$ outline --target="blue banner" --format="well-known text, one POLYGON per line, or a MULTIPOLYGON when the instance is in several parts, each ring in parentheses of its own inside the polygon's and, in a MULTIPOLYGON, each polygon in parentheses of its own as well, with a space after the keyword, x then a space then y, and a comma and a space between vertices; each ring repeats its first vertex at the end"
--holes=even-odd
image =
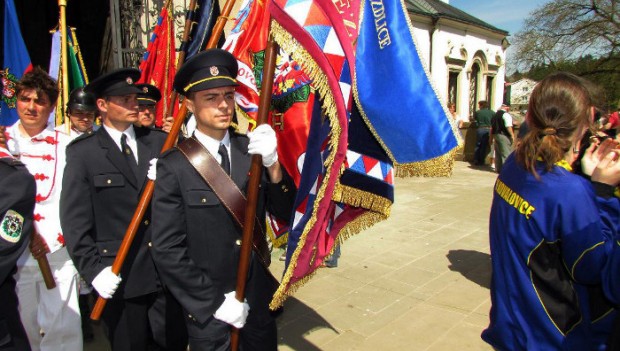
POLYGON ((1 66, 0 77, 2 85, 0 105, 0 126, 7 126, 13 125, 19 118, 15 109, 16 99, 15 85, 31 63, 27 49, 23 40, 13 0, 5 0, 3 37, 4 43, 4 61, 1 66))
POLYGON ((362 115, 379 141, 398 164, 406 164, 424 161, 446 155, 459 144, 451 125, 445 109, 431 83, 429 75, 418 54, 412 34, 412 29, 403 3, 399 0, 364 1, 363 13, 356 51, 355 95, 358 99, 362 115))

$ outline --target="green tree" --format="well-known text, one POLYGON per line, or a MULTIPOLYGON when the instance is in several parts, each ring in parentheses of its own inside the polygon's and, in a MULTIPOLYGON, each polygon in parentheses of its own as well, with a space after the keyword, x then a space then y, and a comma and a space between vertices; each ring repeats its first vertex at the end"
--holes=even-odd
POLYGON ((616 0, 583 1, 578 0, 552 0, 531 13, 525 22, 522 30, 517 33, 513 39, 515 65, 525 76, 538 81, 548 74, 560 70, 572 72, 588 79, 601 87, 609 105, 617 106, 620 102, 620 3, 616 0))

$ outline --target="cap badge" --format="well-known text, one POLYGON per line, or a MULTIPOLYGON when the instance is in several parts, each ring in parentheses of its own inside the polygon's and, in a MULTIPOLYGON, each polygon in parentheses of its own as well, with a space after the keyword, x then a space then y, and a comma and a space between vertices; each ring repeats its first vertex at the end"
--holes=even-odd
POLYGON ((131 84, 129 85, 133 84, 133 81, 131 77, 127 77, 126 80, 127 84, 131 84))
POLYGON ((212 76, 217 76, 219 73, 219 71, 217 67, 215 66, 211 66, 210 68, 210 72, 212 76))
POLYGON ((144 86, 146 87, 143 87, 143 91, 144 93, 148 93, 148 87, 144 86))

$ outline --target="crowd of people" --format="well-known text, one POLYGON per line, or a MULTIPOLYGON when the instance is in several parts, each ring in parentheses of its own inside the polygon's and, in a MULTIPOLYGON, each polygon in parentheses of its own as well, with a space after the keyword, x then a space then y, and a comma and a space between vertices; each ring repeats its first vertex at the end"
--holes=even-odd
MULTIPOLYGON (((246 282, 245 300, 239 301, 235 295, 243 225, 238 208, 245 201, 252 155, 260 155, 264 169, 258 192, 257 218, 263 218, 266 212, 288 221, 297 189, 278 161, 276 132, 268 125, 262 125, 245 135, 231 128, 235 113, 236 59, 226 51, 212 48, 189 59, 178 71, 173 84, 194 116, 196 127, 192 135, 179 139, 176 147, 160 154, 168 135, 154 126, 156 104, 162 96, 155 86, 135 83, 141 75, 137 69, 119 69, 106 74, 71 93, 65 110, 70 122, 55 128, 48 120, 59 96, 56 82, 38 67, 23 76, 18 85, 16 108, 19 120, 0 134, 0 280, 1 313, 0 350, 82 350, 93 332, 88 330, 88 298, 93 294, 108 301, 101 318, 112 350, 194 350, 229 350, 233 328, 238 329, 241 350, 277 350, 276 320, 267 306, 277 286, 264 251, 264 220, 258 224, 246 282), (143 214, 120 273, 112 268, 141 195, 150 180, 155 182, 152 201, 143 214), (42 266, 48 265, 55 287, 47 286, 42 266)), ((595 129, 596 94, 588 82, 569 73, 555 73, 542 80, 531 95, 524 133, 516 137, 507 104, 494 113, 484 100, 475 115, 477 131, 475 162, 482 165, 492 139, 497 173, 489 224, 492 267, 490 324, 481 337, 497 350, 602 350, 619 348, 620 318, 616 310, 620 299, 620 251, 618 231, 620 227, 620 143, 595 129)), ((329 264, 336 267, 339 250, 329 264)))
MULTIPOLYGON (((57 82, 39 67, 23 75, 16 88, 18 122, 0 133, 0 213, 1 293, 3 304, 0 321, 10 327, 0 330, 0 350, 84 350, 84 341, 93 337, 88 328, 88 305, 80 302, 92 293, 107 300, 102 316, 105 334, 113 350, 195 350, 230 350, 232 328, 239 328, 239 345, 242 350, 277 350, 277 335, 274 315, 267 307, 278 283, 269 272, 263 251, 251 255, 244 302, 235 297, 243 224, 236 221, 237 214, 230 204, 245 201, 252 155, 260 155, 265 171, 259 186, 257 218, 264 218, 266 210, 286 221, 291 212, 296 191, 294 183, 278 161, 276 132, 266 124, 244 135, 231 128, 235 109, 237 61, 229 52, 212 48, 188 60, 177 72, 173 85, 195 117, 196 129, 191 136, 179 139, 177 146, 160 155, 167 133, 154 127, 155 105, 162 96, 155 86, 135 83, 141 75, 137 69, 119 69, 101 76, 84 87, 71 92, 65 111, 71 123, 55 127, 48 120, 58 97, 57 82), (114 272, 112 267, 147 182, 156 181, 152 200, 142 217, 120 272, 114 272), (41 262, 49 265, 55 287, 47 288, 42 274, 41 262), (101 127, 92 122, 100 118, 101 127)), ((265 232, 264 221, 257 221, 258 231, 265 232)))

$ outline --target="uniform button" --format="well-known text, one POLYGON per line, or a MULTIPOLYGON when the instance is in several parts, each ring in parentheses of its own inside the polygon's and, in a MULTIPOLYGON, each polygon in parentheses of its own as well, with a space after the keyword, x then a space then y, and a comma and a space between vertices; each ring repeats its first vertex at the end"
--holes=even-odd
POLYGON ((235 243, 237 246, 241 246, 242 242, 240 239, 237 239, 235 242, 235 243))
POLYGON ((148 246, 151 247, 152 247, 152 242, 148 242, 148 246))
POLYGON ((103 249, 102 251, 103 253, 107 253, 109 251, 107 249, 103 249))
POLYGON ((111 184, 112 183, 111 179, 107 179, 106 183, 107 181, 107 184, 111 184))
POLYGON ((282 187, 281 187, 283 192, 288 192, 289 190, 287 186, 286 185, 282 185, 282 187))
POLYGON ((144 225, 148 226, 150 222, 149 222, 148 218, 147 220, 144 220, 143 224, 144 222, 144 225))
POLYGON ((201 201, 202 203, 206 203, 206 198, 202 198, 201 201))

